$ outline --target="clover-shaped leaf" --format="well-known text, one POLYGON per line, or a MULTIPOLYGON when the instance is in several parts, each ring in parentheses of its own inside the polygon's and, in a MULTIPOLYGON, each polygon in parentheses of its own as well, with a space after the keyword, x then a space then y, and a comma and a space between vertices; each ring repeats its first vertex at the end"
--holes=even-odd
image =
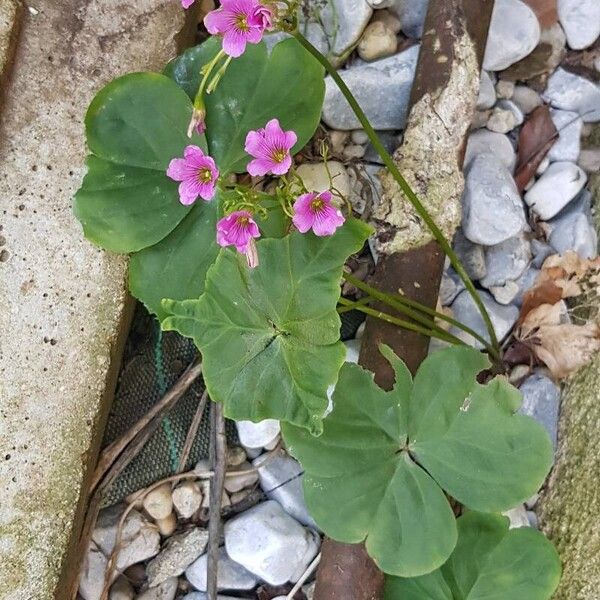
POLYGON ((163 328, 175 330, 193 339, 203 355, 203 376, 212 399, 224 403, 226 416, 233 419, 257 421, 272 418, 288 421, 317 433, 321 430, 321 420, 327 405, 326 389, 335 381, 345 356, 344 346, 339 340, 340 319, 336 311, 342 267, 347 257, 360 249, 371 231, 370 226, 351 218, 333 236, 320 238, 312 234, 292 233, 284 238, 260 240, 257 244, 260 263, 256 269, 248 269, 245 258, 231 249, 224 249, 207 273, 205 292, 199 299, 180 301, 165 300, 162 305, 169 316, 163 321, 163 328))
POLYGON ((508 518, 497 515, 469 511, 457 520, 458 542, 448 561, 440 568, 426 575, 412 578, 387 577, 384 600, 487 600, 521 599, 526 600, 549 600, 559 583, 561 570, 560 561, 556 551, 550 542, 538 531, 525 527, 508 530, 508 518))
MULTIPOLYGON (((297 152, 310 140, 319 123, 324 95, 323 68, 294 38, 278 42, 269 54, 264 42, 248 46, 241 57, 232 61, 215 91, 205 97, 207 136, 209 152, 223 172, 231 171, 244 172, 249 158, 243 149, 248 131, 262 128, 271 118, 277 118, 284 129, 293 129, 299 138, 292 151, 297 152)), ((201 68, 215 56, 221 45, 219 39, 211 38, 202 44, 188 50, 168 64, 164 72, 180 84, 193 100, 198 89, 201 68)))
POLYGON ((356 365, 344 364, 333 398, 334 410, 324 421, 324 433, 317 439, 305 431, 287 424, 281 428, 290 452, 300 460, 305 470, 305 497, 311 513, 323 531, 336 540, 351 543, 366 541, 367 550, 384 572, 405 577, 421 575, 432 571, 446 561, 456 543, 456 524, 444 490, 467 506, 483 510, 505 510, 526 499, 538 489, 552 463, 552 446, 545 430, 531 418, 515 414, 519 404, 519 393, 502 378, 496 378, 486 385, 477 384, 476 376, 490 364, 484 355, 471 348, 455 347, 433 353, 420 367, 413 382, 407 369, 388 347, 381 348, 396 372, 395 389, 386 393, 374 383, 372 374, 356 365))

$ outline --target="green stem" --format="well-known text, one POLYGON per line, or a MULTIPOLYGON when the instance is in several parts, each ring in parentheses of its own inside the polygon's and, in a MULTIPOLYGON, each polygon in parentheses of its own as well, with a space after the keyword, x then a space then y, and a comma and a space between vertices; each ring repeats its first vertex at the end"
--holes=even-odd
POLYGON ((457 320, 416 301, 410 299, 402 295, 392 295, 386 294, 370 286, 361 280, 348 273, 343 273, 343 277, 350 283, 359 289, 376 299, 424 324, 430 323, 430 321, 418 313, 405 307, 414 308, 435 318, 446 321, 450 324, 463 330, 481 343, 495 360, 500 360, 499 355, 486 339, 471 328, 457 320))
POLYGON ((293 35, 306 50, 322 65, 332 78, 350 105, 378 154, 418 214, 422 218, 445 253, 449 258, 455 270, 464 283, 480 312, 486 325, 493 347, 499 352, 499 345, 492 322, 488 313, 472 282, 450 244, 418 198, 408 183, 401 174, 389 153, 382 144, 365 114, 349 89, 334 67, 299 31, 294 31, 293 35))
POLYGON ((203 96, 207 83, 214 68, 219 61, 225 54, 223 50, 220 50, 215 56, 212 60, 203 67, 201 72, 203 76, 200 83, 199 87, 194 100, 194 108, 204 108, 203 96))
POLYGON ((457 345, 466 345, 463 341, 449 333, 428 329, 412 322, 403 320, 378 310, 367 307, 360 303, 351 301, 341 297, 338 302, 346 307, 358 310, 366 314, 385 321, 411 331, 430 337, 439 339, 443 341, 457 345))

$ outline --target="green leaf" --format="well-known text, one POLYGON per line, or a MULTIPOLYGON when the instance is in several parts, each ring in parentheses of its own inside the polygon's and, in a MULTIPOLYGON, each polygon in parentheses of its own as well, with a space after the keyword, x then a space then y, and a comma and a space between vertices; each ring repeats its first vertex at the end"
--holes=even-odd
POLYGON ((552 452, 549 438, 534 420, 512 413, 519 407, 513 396, 519 393, 499 378, 484 387, 475 378, 488 364, 487 359, 473 348, 455 347, 440 351, 426 359, 412 382, 408 370, 388 347, 381 350, 396 371, 396 383, 393 391, 385 392, 374 383, 372 375, 355 365, 344 365, 333 397, 334 409, 324 421, 324 433, 317 439, 293 425, 283 424, 282 431, 290 452, 300 460, 305 470, 305 495, 309 510, 325 533, 342 542, 366 542, 367 550, 382 569, 389 573, 406 577, 428 573, 445 562, 453 549, 456 538, 455 521, 442 489, 469 505, 487 505, 507 509, 536 491, 550 467, 552 452))
MULTIPOLYGON (((210 155, 214 158, 222 172, 244 172, 250 159, 243 148, 248 131, 262 128, 271 118, 277 118, 284 130, 293 129, 297 134, 298 140, 292 151, 297 152, 309 141, 319 124, 324 95, 323 69, 315 59, 303 49, 297 40, 291 38, 278 43, 269 54, 265 42, 255 45, 249 44, 241 57, 232 61, 213 94, 205 95, 207 136, 210 155)), ((200 84, 200 69, 214 57, 220 48, 219 41, 211 39, 201 45, 187 51, 166 66, 165 73, 178 82, 193 100, 200 84)))
POLYGON ((218 195, 209 203, 197 201, 185 219, 165 238, 156 244, 131 256, 129 268, 129 285, 131 293, 145 304, 149 311, 157 315, 160 322, 167 316, 160 303, 165 296, 178 300, 198 297, 204 290, 204 284, 207 270, 216 260, 220 248, 216 243, 216 224, 218 216, 219 199, 218 195))
MULTIPOLYGON (((451 421, 445 433, 431 438, 425 424, 422 431, 426 440, 421 442, 419 438, 411 439, 411 448, 420 464, 431 474, 448 493, 470 508, 486 511, 502 511, 524 501, 539 489, 551 467, 553 458, 552 444, 544 428, 531 418, 514 413, 502 403, 520 401, 520 393, 504 379, 497 378, 486 386, 475 386, 451 421)), ((415 402, 422 400, 424 396, 417 396, 415 402)))
POLYGON ((385 600, 483 600, 525 599, 530 600, 549 600, 558 585, 561 570, 559 558, 552 544, 539 532, 530 528, 508 529, 508 519, 497 515, 469 512, 458 519, 458 542, 449 560, 439 569, 429 574, 415 578, 388 577, 386 583, 385 600))
POLYGON ((257 243, 260 265, 254 269, 248 269, 244 257, 230 249, 223 250, 207 274, 205 292, 198 300, 163 301, 163 309, 170 314, 163 323, 164 329, 173 329, 194 340, 203 355, 203 375, 212 399, 224 403, 226 416, 233 419, 258 421, 267 418, 285 420, 318 433, 327 404, 326 389, 333 383, 344 360, 345 350, 339 339, 340 320, 336 310, 342 267, 347 257, 360 249, 371 230, 366 224, 351 219, 331 237, 320 238, 295 232, 281 239, 265 239, 257 243))
POLYGON ((191 143, 205 147, 204 139, 196 136, 190 141, 185 134, 192 112, 191 103, 183 91, 167 77, 153 73, 135 73, 115 79, 98 93, 89 107, 85 120, 88 147, 91 153, 87 161, 88 171, 74 201, 75 214, 82 224, 87 238, 106 249, 123 253, 133 252, 152 245, 161 240, 172 231, 191 209, 179 203, 177 184, 166 176, 166 169, 171 159, 182 155, 184 147, 191 143))

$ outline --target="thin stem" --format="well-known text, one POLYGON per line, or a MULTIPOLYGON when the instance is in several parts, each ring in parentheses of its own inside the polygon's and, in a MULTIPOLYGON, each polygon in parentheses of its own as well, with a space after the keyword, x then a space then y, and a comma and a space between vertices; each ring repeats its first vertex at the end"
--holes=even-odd
POLYGON ((492 322, 488 313, 472 282, 450 244, 433 219, 429 214, 408 183, 401 174, 392 158, 383 145, 362 109, 345 83, 336 70, 329 62, 298 30, 291 33, 307 51, 322 65, 332 78, 350 105, 378 154, 406 196, 425 223, 450 260, 457 273, 464 283, 480 312, 488 330, 493 347, 499 351, 498 342, 492 322))
POLYGON ((482 344, 494 359, 500 360, 500 357, 498 353, 485 338, 471 328, 451 317, 429 307, 421 303, 410 299, 403 295, 392 295, 386 294, 367 284, 361 280, 348 273, 343 273, 343 277, 350 283, 367 294, 424 324, 430 323, 424 317, 405 307, 411 307, 448 323, 463 330, 482 344))
POLYGON ((205 65, 201 71, 202 77, 199 87, 194 100, 194 108, 204 108, 203 96, 208 80, 214 68, 219 61, 225 54, 223 50, 220 50, 210 62, 205 65))
POLYGON ((337 301, 344 306, 351 307, 368 315, 390 323, 411 331, 457 345, 466 345, 463 341, 449 333, 436 330, 428 329, 412 322, 403 320, 382 312, 348 300, 342 297, 337 301))
POLYGON ((229 56, 214 76, 207 88, 206 91, 207 94, 211 94, 216 88, 225 73, 227 68, 232 61, 232 57, 229 56))

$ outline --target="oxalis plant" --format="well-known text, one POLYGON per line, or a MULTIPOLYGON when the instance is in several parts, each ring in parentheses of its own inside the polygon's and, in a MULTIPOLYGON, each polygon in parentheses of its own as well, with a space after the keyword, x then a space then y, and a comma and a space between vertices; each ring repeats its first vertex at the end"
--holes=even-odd
POLYGON ((477 379, 500 359, 500 351, 489 316, 452 248, 386 152, 357 102, 329 62, 297 31, 297 1, 222 0, 220 8, 208 14, 204 22, 212 37, 169 63, 162 73, 133 73, 110 82, 92 101, 86 117, 89 168, 73 205, 88 239, 109 251, 130 254, 129 283, 131 292, 160 320, 162 327, 192 338, 202 355, 204 380, 213 401, 223 403, 226 417, 241 420, 280 419, 287 448, 305 467, 305 498, 311 514, 324 533, 342 542, 366 542, 367 551, 388 576, 386 598, 449 600, 549 599, 558 583, 560 566, 554 547, 535 529, 508 529, 508 519, 498 514, 523 502, 537 491, 552 465, 552 445, 544 429, 531 418, 517 414, 522 395, 500 375, 481 384, 477 379), (490 341, 459 322, 398 294, 386 294, 343 272, 347 257, 361 250, 373 228, 356 219, 331 177, 328 191, 308 189, 293 167, 293 157, 312 137, 319 123, 324 93, 324 69, 335 79, 381 158, 445 252, 483 314, 490 341), (395 387, 389 392, 377 387, 370 372, 345 361, 345 348, 340 339, 340 314, 352 308, 449 343, 424 361, 413 379, 404 363, 386 345, 379 348, 395 371, 395 387), (485 350, 472 349, 438 325, 441 318, 470 334, 485 350), (358 302, 339 297, 342 277, 365 293, 358 302), (262 36, 278 29, 292 35, 268 51, 262 36), (327 388, 336 383, 332 411, 328 414, 327 388), (393 309, 394 315, 370 307, 375 299, 393 309))

